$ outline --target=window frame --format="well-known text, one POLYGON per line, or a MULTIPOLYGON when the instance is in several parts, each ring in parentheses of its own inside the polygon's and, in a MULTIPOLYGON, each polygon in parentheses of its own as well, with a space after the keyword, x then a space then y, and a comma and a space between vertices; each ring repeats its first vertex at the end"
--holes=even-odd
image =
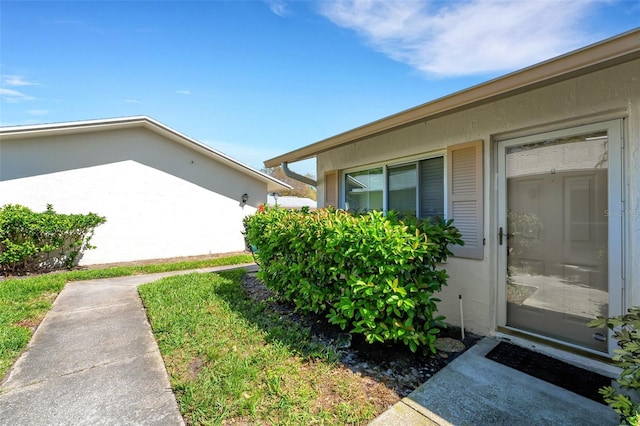
POLYGON ((340 204, 341 208, 346 209, 347 198, 346 187, 346 176, 349 174, 378 168, 382 168, 383 180, 384 181, 382 198, 383 212, 385 215, 389 210, 389 169, 414 164, 417 170, 416 193, 416 209, 415 213, 417 217, 420 211, 420 190, 419 165, 420 161, 436 158, 443 158, 443 205, 444 219, 448 218, 448 182, 447 178, 448 174, 447 149, 444 149, 406 157, 402 157, 386 161, 367 164, 341 170, 340 172, 339 195, 340 204))

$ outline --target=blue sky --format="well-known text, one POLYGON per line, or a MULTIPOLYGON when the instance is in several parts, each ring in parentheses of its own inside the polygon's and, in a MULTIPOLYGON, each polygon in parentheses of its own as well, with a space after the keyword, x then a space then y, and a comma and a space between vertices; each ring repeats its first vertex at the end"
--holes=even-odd
MULTIPOLYGON (((531 0, 509 1, 481 0, 449 1, 284 1, 4 1, 0 2, 0 125, 7 126, 146 115, 258 169, 264 160, 364 124, 640 26, 640 0, 531 0)), ((313 163, 305 162, 291 167, 301 173, 314 172, 313 163)))

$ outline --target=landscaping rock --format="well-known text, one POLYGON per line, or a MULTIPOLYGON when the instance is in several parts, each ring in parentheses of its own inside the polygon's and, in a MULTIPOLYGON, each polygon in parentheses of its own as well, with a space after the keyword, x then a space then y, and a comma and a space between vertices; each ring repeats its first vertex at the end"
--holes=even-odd
POLYGON ((443 337, 441 338, 437 338, 435 344, 436 349, 443 352, 460 352, 465 350, 466 348, 465 344, 459 340, 448 337, 443 337))

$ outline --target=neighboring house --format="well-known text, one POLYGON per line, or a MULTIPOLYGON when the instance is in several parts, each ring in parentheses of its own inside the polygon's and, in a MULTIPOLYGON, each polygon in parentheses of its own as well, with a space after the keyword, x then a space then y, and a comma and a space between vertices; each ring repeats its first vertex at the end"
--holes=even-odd
POLYGON ((290 188, 286 185, 214 150, 148 117, 130 117, 114 119, 0 128, 0 204, 22 204, 36 211, 43 211, 48 203, 61 213, 81 213, 94 212, 107 218, 107 223, 98 227, 92 242, 98 248, 86 252, 80 265, 244 251, 242 218, 266 202, 266 193, 290 188), (248 197, 245 204, 242 200, 244 193, 248 197))
POLYGON ((454 219, 466 242, 444 266, 450 276, 438 308, 450 324, 461 325, 459 295, 462 299, 465 328, 484 335, 509 335, 593 354, 611 355, 615 344, 606 331, 587 328, 586 322, 597 315, 615 316, 640 303, 640 112, 640 30, 636 30, 337 135, 264 162, 267 168, 315 157, 317 161, 318 207, 330 205, 354 210, 399 210, 423 217, 440 216, 454 219))
POLYGON ((310 210, 315 210, 317 207, 317 202, 314 200, 309 198, 292 196, 279 196, 276 198, 273 194, 268 194, 267 201, 268 206, 277 206, 281 208, 290 209, 300 209, 307 206, 310 210))

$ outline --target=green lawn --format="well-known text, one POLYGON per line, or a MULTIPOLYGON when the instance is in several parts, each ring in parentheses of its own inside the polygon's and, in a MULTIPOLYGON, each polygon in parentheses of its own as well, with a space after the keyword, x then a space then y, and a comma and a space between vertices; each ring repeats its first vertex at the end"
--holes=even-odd
POLYGON ((11 279, 0 282, 0 379, 2 378, 29 342, 32 334, 32 327, 38 324, 50 308, 53 301, 65 284, 64 276, 60 275, 48 275, 25 279, 11 279))
MULTIPOLYGON (((182 414, 188 424, 321 424, 326 425, 365 424, 387 408, 387 402, 378 396, 389 391, 384 385, 358 375, 336 362, 337 356, 333 349, 312 342, 309 331, 292 322, 284 321, 264 302, 256 303, 248 297, 242 285, 244 270, 216 274, 191 274, 174 276, 141 286, 139 290, 166 365, 182 414)), ((4 376, 28 343, 35 327, 42 320, 66 282, 177 270, 184 270, 252 262, 250 254, 199 261, 73 271, 0 281, 0 378, 4 376)))
POLYGON ((34 328, 40 322, 67 281, 85 280, 180 270, 184 270, 226 265, 248 263, 253 261, 251 255, 243 254, 204 260, 139 266, 128 266, 89 270, 80 270, 48 274, 26 278, 12 278, 0 282, 0 379, 3 377, 29 342, 34 328))
POLYGON ((217 274, 194 274, 171 277, 138 287, 145 306, 182 413, 187 424, 322 424, 326 425, 365 424, 386 408, 375 405, 371 392, 377 385, 369 382, 365 386, 361 377, 335 362, 337 356, 333 350, 311 340, 309 331, 292 322, 282 320, 278 314, 268 309, 266 302, 256 302, 248 297, 242 283, 243 270, 217 274))

